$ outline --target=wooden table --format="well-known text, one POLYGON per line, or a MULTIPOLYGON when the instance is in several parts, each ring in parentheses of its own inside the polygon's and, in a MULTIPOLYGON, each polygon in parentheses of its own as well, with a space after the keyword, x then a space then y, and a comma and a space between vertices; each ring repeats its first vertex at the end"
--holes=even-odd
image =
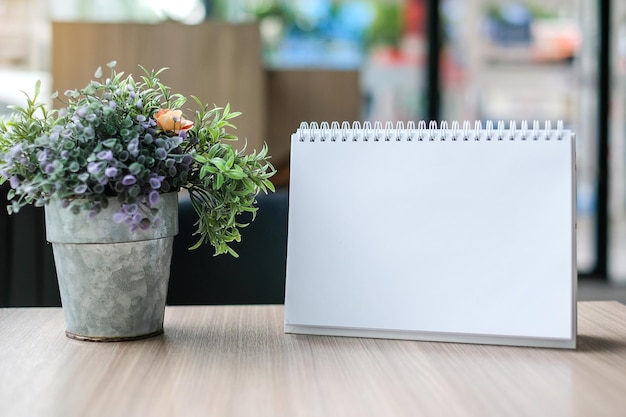
POLYGON ((32 308, 0 309, 0 416, 56 417, 123 416, 157 417, 162 416, 377 416, 626 416, 626 306, 616 302, 581 302, 579 306, 578 350, 567 350, 296 335, 283 334, 283 306, 221 306, 167 307, 165 321, 165 335, 141 341, 117 343, 94 343, 71 340, 65 337, 62 310, 57 308, 32 308))

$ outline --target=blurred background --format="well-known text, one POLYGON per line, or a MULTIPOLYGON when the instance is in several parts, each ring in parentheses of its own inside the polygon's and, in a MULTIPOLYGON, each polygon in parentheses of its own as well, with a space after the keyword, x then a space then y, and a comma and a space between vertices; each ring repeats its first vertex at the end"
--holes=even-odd
MULTIPOLYGON (((31 94, 36 80, 43 80, 44 96, 87 84, 96 68, 116 59, 119 69, 136 73, 138 63, 151 68, 170 67, 163 79, 175 89, 221 106, 227 102, 243 113, 237 133, 258 149, 266 141, 278 170, 276 182, 281 190, 287 190, 289 139, 301 121, 365 120, 378 121, 456 120, 505 121, 561 121, 576 133, 577 153, 578 270, 581 278, 593 287, 623 292, 626 281, 626 5, 622 0, 516 0, 251 0, 0 0, 0 116, 8 114, 7 105, 25 101, 20 89, 31 94)), ((1 283, 0 305, 55 304, 57 295, 55 281, 47 278, 52 263, 48 247, 39 245, 42 224, 37 213, 7 217, 3 209, 0 215, 0 265, 1 283), (14 267, 26 259, 35 259, 31 267, 14 267)))

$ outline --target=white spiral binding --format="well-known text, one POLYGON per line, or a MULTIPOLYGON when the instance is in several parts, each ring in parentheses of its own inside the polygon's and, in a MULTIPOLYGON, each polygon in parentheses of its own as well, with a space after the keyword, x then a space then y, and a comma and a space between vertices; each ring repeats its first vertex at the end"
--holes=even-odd
POLYGON ((543 130, 538 120, 534 120, 530 129, 527 121, 522 121, 519 130, 516 122, 511 119, 507 130, 503 120, 498 121, 495 129, 492 121, 487 121, 484 130, 481 121, 475 121, 472 129, 470 121, 464 121, 462 125, 457 121, 452 121, 449 128, 448 121, 441 121, 438 125, 437 121, 430 121, 427 128, 426 121, 421 120, 416 125, 414 121, 409 121, 406 125, 401 121, 395 123, 388 121, 383 126, 382 122, 377 121, 373 123, 369 121, 361 122, 356 121, 351 124, 345 120, 341 124, 336 121, 330 122, 312 123, 302 122, 297 132, 298 139, 302 142, 329 141, 333 142, 362 141, 366 142, 395 141, 481 141, 528 140, 532 141, 545 140, 562 140, 564 128, 561 120, 557 121, 557 127, 553 130, 551 121, 545 121, 543 130))

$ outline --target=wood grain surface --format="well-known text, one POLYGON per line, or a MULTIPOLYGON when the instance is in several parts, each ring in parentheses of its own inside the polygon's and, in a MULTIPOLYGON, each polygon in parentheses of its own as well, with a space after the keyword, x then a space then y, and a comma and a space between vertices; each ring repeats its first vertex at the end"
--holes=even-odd
POLYGON ((556 416, 626 416, 626 306, 616 302, 582 302, 578 310, 578 350, 568 350, 315 336, 283 334, 283 306, 216 306, 166 307, 165 335, 142 341, 115 343, 78 342, 65 337, 62 310, 58 308, 30 308, 0 309, 0 416, 152 416, 556 416))

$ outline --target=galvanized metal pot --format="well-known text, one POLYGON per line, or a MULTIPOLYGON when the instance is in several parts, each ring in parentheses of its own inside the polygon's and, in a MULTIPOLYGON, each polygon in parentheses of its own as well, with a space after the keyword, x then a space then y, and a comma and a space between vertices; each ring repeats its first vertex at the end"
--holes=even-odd
POLYGON ((76 215, 61 206, 59 200, 53 200, 45 208, 47 240, 52 243, 55 263, 61 298, 66 324, 66 335, 71 338, 90 341, 119 341, 140 339, 163 334, 163 323, 174 235, 178 234, 178 193, 162 194, 159 204, 160 224, 148 230, 130 231, 126 223, 114 223, 112 218, 119 208, 119 204, 112 198, 109 206, 91 220, 85 210, 76 215))

